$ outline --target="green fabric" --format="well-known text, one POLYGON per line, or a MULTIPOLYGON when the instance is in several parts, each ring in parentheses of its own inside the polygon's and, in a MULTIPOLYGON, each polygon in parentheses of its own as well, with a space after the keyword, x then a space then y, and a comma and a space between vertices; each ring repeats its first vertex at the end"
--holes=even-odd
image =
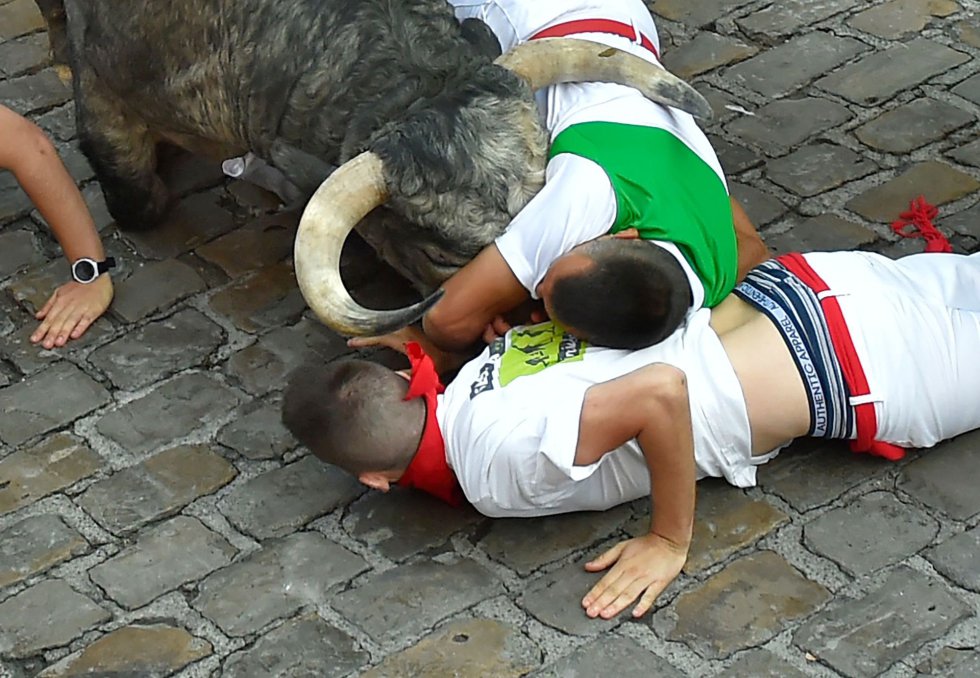
POLYGON ((611 182, 617 201, 617 215, 610 234, 636 227, 643 239, 675 242, 704 284, 706 308, 716 306, 734 287, 737 275, 737 249, 730 201, 723 182, 711 167, 678 138, 664 129, 607 122, 589 122, 570 126, 560 133, 551 145, 550 157, 570 153, 593 161, 602 168, 611 182))

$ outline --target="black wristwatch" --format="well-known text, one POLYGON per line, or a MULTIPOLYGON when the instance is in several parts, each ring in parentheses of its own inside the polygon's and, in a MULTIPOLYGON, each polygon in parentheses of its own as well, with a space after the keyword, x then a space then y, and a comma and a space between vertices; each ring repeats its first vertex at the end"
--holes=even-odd
POLYGON ((90 258, 81 258, 75 261, 71 267, 71 273, 72 277, 76 282, 84 284, 92 283, 102 274, 115 267, 116 263, 114 257, 108 257, 104 260, 98 262, 90 258))

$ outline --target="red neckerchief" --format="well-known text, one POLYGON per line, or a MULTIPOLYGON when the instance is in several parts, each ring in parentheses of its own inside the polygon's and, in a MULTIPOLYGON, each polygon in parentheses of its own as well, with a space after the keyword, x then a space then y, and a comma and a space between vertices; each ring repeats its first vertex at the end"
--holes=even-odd
POLYGON ((437 395, 444 392, 433 362, 417 342, 409 342, 406 347, 406 353, 411 364, 412 371, 408 391, 404 397, 406 401, 423 397, 426 405, 426 418, 422 435, 416 454, 397 484, 406 487, 413 487, 428 493, 454 506, 461 506, 466 500, 455 475, 446 460, 444 440, 436 418, 437 395))

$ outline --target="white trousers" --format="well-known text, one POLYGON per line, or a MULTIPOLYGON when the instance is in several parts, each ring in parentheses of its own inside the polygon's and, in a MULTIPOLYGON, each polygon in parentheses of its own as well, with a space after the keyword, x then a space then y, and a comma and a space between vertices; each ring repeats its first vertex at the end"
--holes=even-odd
POLYGON ((837 296, 872 393, 864 399, 875 402, 878 426, 876 439, 909 447, 931 447, 940 441, 980 427, 980 253, 972 255, 938 254, 917 254, 894 261, 876 254, 859 252, 809 253, 805 258, 830 287, 830 294, 837 296))

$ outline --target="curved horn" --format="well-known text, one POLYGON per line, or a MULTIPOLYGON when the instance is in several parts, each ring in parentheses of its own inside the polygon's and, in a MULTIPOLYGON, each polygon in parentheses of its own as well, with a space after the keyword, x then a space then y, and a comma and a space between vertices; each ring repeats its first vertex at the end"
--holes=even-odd
POLYGON ((378 311, 361 307, 349 294, 340 276, 340 257, 344 242, 351 231, 363 217, 387 199, 382 160, 372 152, 364 152, 341 166, 320 185, 303 212, 294 244, 294 267, 300 290, 310 307, 324 324, 341 334, 359 336, 386 334, 402 328, 419 319, 442 295, 441 289, 413 306, 391 311, 378 311))
POLYGON ((559 83, 599 81, 616 83, 636 88, 647 98, 658 103, 677 108, 704 120, 710 120, 713 114, 710 104, 690 85, 660 66, 618 49, 590 41, 572 38, 542 38, 520 44, 498 58, 494 63, 512 71, 528 82, 533 90, 559 83))

